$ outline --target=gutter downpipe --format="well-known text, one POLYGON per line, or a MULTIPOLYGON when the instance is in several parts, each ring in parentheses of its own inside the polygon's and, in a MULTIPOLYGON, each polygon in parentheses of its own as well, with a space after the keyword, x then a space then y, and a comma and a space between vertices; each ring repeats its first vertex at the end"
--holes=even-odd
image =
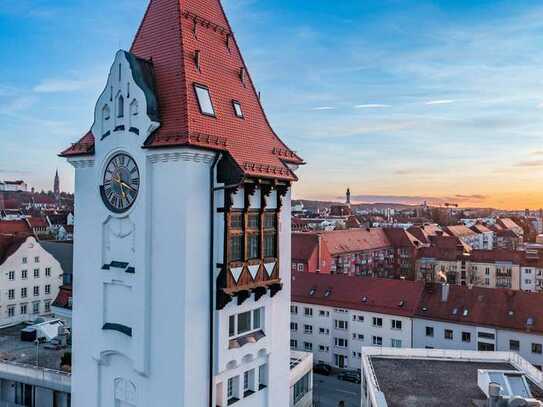
POLYGON ((215 303, 214 294, 215 289, 214 278, 215 273, 214 256, 214 249, 215 197, 215 175, 216 167, 222 156, 220 152, 215 158, 210 169, 210 241, 210 268, 209 291, 209 331, 210 335, 209 344, 209 376, 209 407, 214 407, 215 404, 214 399, 214 327, 214 314, 215 310, 214 301, 215 303))
POLYGON ((215 291, 215 271, 216 265, 214 264, 215 260, 214 246, 215 216, 215 193, 216 191, 239 187, 243 184, 244 180, 243 178, 239 183, 231 185, 226 185, 219 187, 215 187, 216 173, 216 169, 217 165, 223 156, 223 153, 219 153, 215 158, 210 169, 210 241, 210 270, 209 291, 210 295, 209 304, 209 330, 210 334, 209 351, 210 358, 209 359, 209 376, 209 407, 215 407, 216 405, 213 398, 214 392, 214 335, 215 291))

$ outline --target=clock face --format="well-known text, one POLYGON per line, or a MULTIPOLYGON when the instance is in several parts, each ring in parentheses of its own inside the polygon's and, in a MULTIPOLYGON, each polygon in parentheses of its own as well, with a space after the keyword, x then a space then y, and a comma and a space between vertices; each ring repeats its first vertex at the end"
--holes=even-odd
POLYGON ((112 157, 109 161, 106 167, 103 178, 103 184, 100 189, 103 201, 110 210, 117 213, 121 213, 127 211, 134 203, 138 195, 140 180, 139 168, 133 158, 126 154, 121 153, 112 157))

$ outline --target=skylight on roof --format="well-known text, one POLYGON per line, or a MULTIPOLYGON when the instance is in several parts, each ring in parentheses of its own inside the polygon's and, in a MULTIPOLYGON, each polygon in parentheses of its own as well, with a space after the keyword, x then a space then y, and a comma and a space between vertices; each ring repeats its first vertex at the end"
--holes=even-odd
POLYGON ((215 117, 215 113, 210 94, 209 90, 206 86, 195 84, 194 83, 194 87, 196 94, 200 110, 202 114, 215 117))
POLYGON ((240 102, 233 100, 235 101, 232 101, 233 106, 236 117, 240 118, 244 118, 244 115, 241 106, 240 102))
POLYGON ((315 288, 311 288, 309 292, 310 297, 311 296, 314 296, 316 292, 316 289, 315 288))
POLYGON ((467 317, 469 313, 469 310, 468 309, 464 309, 463 314, 464 317, 467 317))
POLYGON ((362 298, 362 302, 365 303, 369 302, 368 301, 368 297, 366 296, 365 296, 362 298))
POLYGON ((324 295, 326 297, 330 296, 332 291, 329 287, 325 292, 324 295))

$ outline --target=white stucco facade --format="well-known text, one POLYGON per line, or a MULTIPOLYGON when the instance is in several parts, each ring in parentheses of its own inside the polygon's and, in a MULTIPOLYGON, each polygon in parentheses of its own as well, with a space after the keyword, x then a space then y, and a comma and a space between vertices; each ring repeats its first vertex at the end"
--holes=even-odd
POLYGON ((338 368, 344 368, 355 369, 360 368, 361 347, 366 346, 411 347, 412 318, 357 310, 338 308, 294 302, 291 308, 291 348, 306 351, 313 353, 315 362, 322 362, 338 368))
POLYGON ((33 320, 38 316, 51 314, 51 305, 58 293, 62 280, 62 268, 59 262, 36 241, 35 237, 28 237, 12 255, 8 257, 0 267, 0 326, 14 325, 20 322, 33 320))

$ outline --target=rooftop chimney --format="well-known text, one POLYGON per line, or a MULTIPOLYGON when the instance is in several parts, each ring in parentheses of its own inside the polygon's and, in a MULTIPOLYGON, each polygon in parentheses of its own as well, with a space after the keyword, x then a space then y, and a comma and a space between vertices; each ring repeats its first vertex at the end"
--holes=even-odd
POLYGON ((441 287, 442 287, 441 292, 441 301, 443 302, 447 302, 449 294, 449 291, 450 287, 448 283, 443 283, 441 287))

